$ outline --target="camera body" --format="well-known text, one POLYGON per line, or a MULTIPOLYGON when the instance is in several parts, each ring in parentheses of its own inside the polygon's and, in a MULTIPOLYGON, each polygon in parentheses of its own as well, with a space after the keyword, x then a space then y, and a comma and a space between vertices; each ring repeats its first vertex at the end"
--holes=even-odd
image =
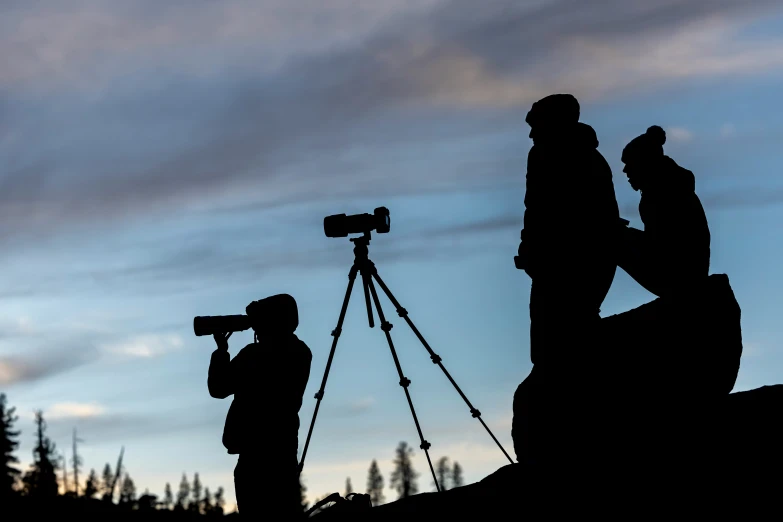
POLYGON ((334 238, 339 237, 347 237, 348 234, 359 233, 366 233, 374 231, 381 233, 388 233, 390 229, 390 223, 389 210, 385 207, 377 207, 372 214, 367 213, 351 215, 339 214, 328 216, 324 218, 324 231, 326 236, 334 238))

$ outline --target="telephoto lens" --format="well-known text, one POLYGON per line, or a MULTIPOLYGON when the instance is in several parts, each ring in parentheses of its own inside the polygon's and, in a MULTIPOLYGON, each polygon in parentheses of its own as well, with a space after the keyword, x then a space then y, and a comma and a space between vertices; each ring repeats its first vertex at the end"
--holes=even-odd
POLYGON ((250 319, 245 315, 227 315, 225 316, 198 316, 194 318, 194 332, 196 336, 200 336, 211 335, 219 333, 227 333, 248 330, 251 326, 250 319))

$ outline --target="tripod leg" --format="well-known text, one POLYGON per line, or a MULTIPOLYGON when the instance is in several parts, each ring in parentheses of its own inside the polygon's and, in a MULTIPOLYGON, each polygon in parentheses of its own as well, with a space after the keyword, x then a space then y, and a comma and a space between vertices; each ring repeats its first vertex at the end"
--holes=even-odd
POLYGON ((469 408, 472 416, 478 419, 512 465, 514 462, 483 420, 480 411, 473 406, 452 377, 443 365, 441 357, 434 352, 408 316, 407 310, 403 308, 383 281, 378 274, 374 264, 371 265, 371 276, 375 278, 384 292, 395 307, 398 315, 404 319, 425 348, 428 352, 433 362, 438 365, 463 399, 469 408))
POLYGON ((360 275, 362 278, 363 287, 364 291, 366 307, 368 316, 369 326, 370 328, 374 328, 374 323, 371 304, 369 290, 369 285, 371 282, 371 276, 363 270, 360 270, 360 275))
POLYGON ((301 460, 299 464, 299 474, 302 470, 321 401, 323 397, 326 384, 336 348, 341 331, 353 287, 358 270, 358 266, 355 263, 350 270, 348 276, 349 280, 341 310, 337 324, 335 328, 331 333, 333 340, 327 363, 320 388, 314 397, 317 401, 309 429, 301 460))
POLYGON ((421 442, 420 448, 424 450, 438 492, 441 491, 428 450, 431 444, 425 440, 410 395, 408 388, 411 382, 409 379, 404 376, 390 333, 393 324, 386 321, 382 309, 374 284, 371 278, 369 278, 368 286, 373 298, 381 324, 381 328, 385 333, 394 361, 400 380, 399 384, 403 387, 421 442))

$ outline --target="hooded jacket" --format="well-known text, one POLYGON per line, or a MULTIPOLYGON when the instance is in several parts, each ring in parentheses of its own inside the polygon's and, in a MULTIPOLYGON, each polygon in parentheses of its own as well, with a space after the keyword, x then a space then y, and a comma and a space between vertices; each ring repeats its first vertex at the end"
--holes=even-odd
POLYGON ((594 128, 580 122, 556 133, 539 137, 533 134, 534 144, 529 153, 527 166, 523 241, 529 245, 531 273, 541 272, 549 267, 556 271, 565 264, 573 265, 598 259, 612 258, 619 218, 619 211, 615 195, 611 169, 605 159, 597 149, 599 143, 594 128))
POLYGON ((653 268, 661 271, 666 279, 688 280, 706 277, 709 271, 710 249, 710 233, 704 209, 695 191, 695 177, 693 172, 680 166, 670 157, 663 156, 659 169, 655 172, 650 187, 643 189, 639 205, 639 211, 647 241, 647 246, 654 260, 659 266, 653 268))
POLYGON ((274 454, 283 458, 296 458, 298 446, 299 412, 309 376, 312 352, 294 333, 266 338, 246 346, 232 359, 227 351, 218 349, 212 354, 208 377, 208 386, 211 397, 225 398, 233 394, 234 398, 227 414, 222 440, 229 454, 252 453, 256 450, 269 452, 269 445, 275 445, 274 454))

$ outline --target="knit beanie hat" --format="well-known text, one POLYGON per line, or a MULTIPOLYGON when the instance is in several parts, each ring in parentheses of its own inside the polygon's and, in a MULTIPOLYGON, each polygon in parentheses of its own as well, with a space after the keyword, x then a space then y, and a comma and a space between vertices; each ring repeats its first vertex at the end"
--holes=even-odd
POLYGON ((663 147, 666 140, 666 136, 665 131, 659 126, 655 125, 648 128, 646 132, 630 141, 623 150, 622 155, 622 159, 623 163, 633 162, 635 160, 645 160, 664 156, 663 147))

